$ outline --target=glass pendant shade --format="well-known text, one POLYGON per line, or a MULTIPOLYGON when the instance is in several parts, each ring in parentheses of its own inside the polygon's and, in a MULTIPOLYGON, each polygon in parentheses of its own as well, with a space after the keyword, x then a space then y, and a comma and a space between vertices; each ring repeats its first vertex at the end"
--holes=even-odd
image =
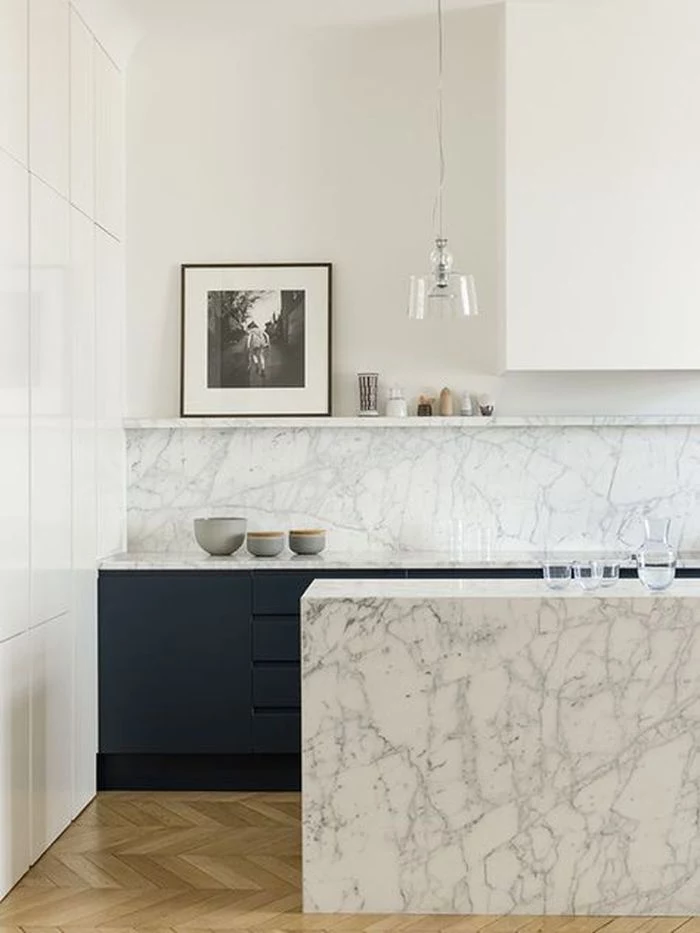
POLYGON ((453 257, 447 249, 447 240, 439 237, 431 254, 431 273, 427 276, 410 276, 409 317, 415 320, 422 320, 428 317, 450 317, 459 319, 478 315, 478 305, 475 281, 472 275, 461 274, 453 271, 453 257))

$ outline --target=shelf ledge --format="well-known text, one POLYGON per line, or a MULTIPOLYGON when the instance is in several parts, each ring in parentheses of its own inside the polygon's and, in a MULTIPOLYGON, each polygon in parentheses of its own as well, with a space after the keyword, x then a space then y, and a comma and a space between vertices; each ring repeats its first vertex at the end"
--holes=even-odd
POLYGON ((413 417, 401 418, 373 417, 247 417, 148 419, 127 419, 124 423, 125 430, 181 430, 194 429, 201 430, 272 429, 276 430, 366 428, 370 429, 397 428, 443 429, 447 428, 467 430, 492 428, 555 427, 639 427, 700 426, 700 415, 642 415, 536 416, 456 417, 413 417))

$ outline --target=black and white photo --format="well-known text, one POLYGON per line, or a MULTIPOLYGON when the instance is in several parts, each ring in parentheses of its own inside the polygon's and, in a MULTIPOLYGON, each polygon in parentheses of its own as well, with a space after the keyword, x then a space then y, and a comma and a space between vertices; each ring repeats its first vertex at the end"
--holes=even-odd
POLYGON ((260 265, 229 264, 217 265, 182 265, 182 356, 181 411, 183 416, 330 415, 331 264, 283 264, 260 265))
POLYGON ((208 388, 270 387, 279 388, 303 388, 305 375, 305 320, 306 292, 301 290, 248 291, 212 291, 208 292, 208 388))

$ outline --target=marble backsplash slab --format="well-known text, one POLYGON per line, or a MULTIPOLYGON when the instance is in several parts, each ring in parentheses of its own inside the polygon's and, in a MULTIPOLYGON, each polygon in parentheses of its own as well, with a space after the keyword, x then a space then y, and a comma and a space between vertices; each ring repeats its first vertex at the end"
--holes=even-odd
POLYGON ((452 550, 511 551, 584 548, 631 549, 641 543, 641 518, 646 513, 672 518, 672 542, 685 552, 700 548, 700 426, 674 425, 665 426, 528 426, 481 429, 442 427, 364 428, 141 428, 128 430, 128 547, 135 551, 183 551, 195 549, 191 519, 204 514, 245 515, 253 529, 323 526, 330 530, 329 548, 346 551, 452 550))

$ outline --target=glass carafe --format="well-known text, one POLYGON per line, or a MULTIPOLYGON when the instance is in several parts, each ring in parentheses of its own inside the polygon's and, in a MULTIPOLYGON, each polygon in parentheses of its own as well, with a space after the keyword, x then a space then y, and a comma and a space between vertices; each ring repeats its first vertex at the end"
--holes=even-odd
POLYGON ((664 590, 670 586, 675 578, 677 558, 676 553, 669 543, 669 537, 670 519, 645 519, 645 540, 637 554, 637 568, 639 579, 649 589, 655 591, 664 590))

